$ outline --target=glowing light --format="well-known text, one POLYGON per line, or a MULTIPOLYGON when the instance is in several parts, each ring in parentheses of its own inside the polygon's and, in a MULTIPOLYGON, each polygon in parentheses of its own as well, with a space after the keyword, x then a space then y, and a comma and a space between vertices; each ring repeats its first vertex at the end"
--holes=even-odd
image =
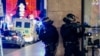
POLYGON ((34 19, 34 15, 30 14, 29 17, 29 19, 34 19))
POLYGON ((16 8, 17 2, 19 0, 6 0, 6 14, 8 14, 8 15, 12 13, 13 16, 16 12, 16 8))
POLYGON ((38 26, 41 27, 39 26, 43 25, 42 21, 39 21, 38 26))
POLYGON ((26 2, 26 9, 27 13, 26 11, 27 15, 29 15, 33 14, 35 17, 36 12, 35 14, 36 8, 36 0, 25 0, 26 2))
POLYGON ((6 15, 5 20, 7 22, 11 22, 10 16, 8 15, 6 15))
POLYGON ((44 9, 47 9, 47 0, 44 0, 44 9))
POLYGON ((99 0, 93 0, 92 5, 99 5, 99 0))
POLYGON ((36 10, 36 0, 24 0, 28 3, 27 4, 26 6, 29 11, 33 11, 36 10))
POLYGON ((10 15, 11 16, 13 16, 12 12, 10 15))
POLYGON ((20 3, 19 8, 19 12, 20 10, 19 15, 20 13, 20 18, 23 18, 25 13, 25 5, 22 3, 20 3))
POLYGON ((26 2, 26 6, 27 5, 30 3, 26 2))
POLYGON ((11 16, 10 15, 6 15, 5 20, 5 22, 7 23, 7 27, 9 31, 13 26, 11 20, 11 16))
POLYGON ((25 36, 24 38, 25 42, 32 42, 33 41, 33 37, 31 36, 27 36, 29 37, 25 36))
POLYGON ((20 9, 18 10, 22 11, 25 11, 25 5, 22 3, 20 3, 19 7, 20 9))

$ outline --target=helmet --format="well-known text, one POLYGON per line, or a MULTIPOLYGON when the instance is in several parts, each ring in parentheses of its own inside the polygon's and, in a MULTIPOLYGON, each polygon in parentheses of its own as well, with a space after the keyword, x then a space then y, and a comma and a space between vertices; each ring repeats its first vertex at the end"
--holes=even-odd
POLYGON ((46 23, 53 24, 54 21, 52 20, 50 20, 46 23))
POLYGON ((75 15, 71 13, 70 13, 65 16, 72 19, 74 19, 75 15))
POLYGON ((53 24, 54 21, 50 19, 48 18, 50 17, 45 17, 47 18, 43 18, 42 20, 44 23, 53 24))
POLYGON ((42 21, 46 21, 49 20, 49 17, 46 17, 42 19, 42 21))
POLYGON ((72 21, 70 20, 65 17, 64 16, 63 21, 66 23, 70 23, 72 21))
POLYGON ((70 13, 66 15, 66 18, 72 21, 75 21, 75 15, 71 13, 70 13))

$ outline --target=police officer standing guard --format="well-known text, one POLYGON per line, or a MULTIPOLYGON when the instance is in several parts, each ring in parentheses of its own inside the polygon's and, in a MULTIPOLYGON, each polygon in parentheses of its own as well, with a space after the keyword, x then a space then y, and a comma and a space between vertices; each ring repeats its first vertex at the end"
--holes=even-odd
POLYGON ((53 23, 52 19, 51 21, 48 17, 46 18, 44 18, 43 21, 43 26, 42 24, 39 32, 39 37, 41 41, 42 39, 42 41, 45 45, 45 56, 55 56, 57 44, 58 44, 58 33, 56 28, 52 25, 53 23))
POLYGON ((74 15, 70 13, 68 14, 67 15, 67 16, 62 20, 66 23, 62 25, 60 31, 63 41, 64 49, 65 47, 65 52, 64 56, 73 56, 71 55, 78 56, 82 56, 80 55, 79 44, 79 34, 81 34, 77 31, 78 29, 78 27, 76 26, 78 26, 76 22, 75 24, 75 15, 74 15))

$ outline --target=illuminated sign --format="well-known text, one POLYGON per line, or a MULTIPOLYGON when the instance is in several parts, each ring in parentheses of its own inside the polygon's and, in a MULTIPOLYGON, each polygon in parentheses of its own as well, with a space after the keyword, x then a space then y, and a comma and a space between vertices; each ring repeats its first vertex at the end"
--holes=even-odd
POLYGON ((36 6, 36 0, 25 0, 26 2, 26 11, 27 15, 32 15, 36 17, 37 16, 36 13, 37 15, 36 6))
POLYGON ((6 14, 9 14, 7 15, 12 14, 14 15, 16 12, 16 10, 17 6, 16 8, 17 2, 19 0, 6 0, 6 14))
POLYGON ((18 4, 23 3, 25 3, 25 12, 24 16, 26 17, 30 15, 33 15, 34 17, 38 17, 41 11, 42 11, 47 8, 47 6, 46 1, 48 0, 6 0, 6 2, 4 3, 7 3, 3 5, 6 5, 6 14, 10 16, 10 17, 15 16, 15 17, 19 17, 19 13, 20 15, 18 4), (45 5, 44 6, 44 4, 45 4, 45 5))

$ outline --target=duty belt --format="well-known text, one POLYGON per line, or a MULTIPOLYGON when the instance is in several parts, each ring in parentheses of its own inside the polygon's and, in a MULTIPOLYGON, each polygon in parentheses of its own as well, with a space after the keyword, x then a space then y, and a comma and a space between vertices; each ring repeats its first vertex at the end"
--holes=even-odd
POLYGON ((67 44, 76 44, 78 42, 64 42, 67 44))

